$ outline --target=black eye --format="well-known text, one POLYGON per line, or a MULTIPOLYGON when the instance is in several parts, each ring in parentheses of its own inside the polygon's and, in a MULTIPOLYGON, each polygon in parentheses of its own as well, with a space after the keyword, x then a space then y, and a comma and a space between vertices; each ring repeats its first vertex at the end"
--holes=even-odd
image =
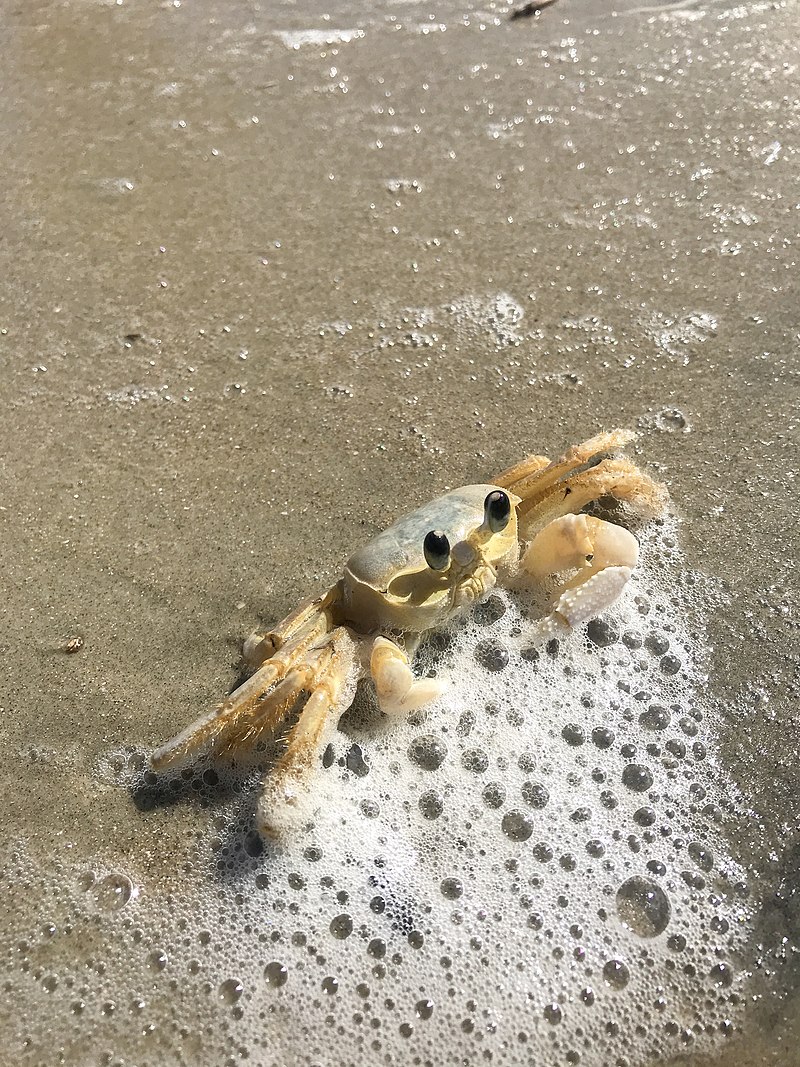
POLYGON ((485 521, 490 530, 494 533, 502 531, 508 524, 510 516, 511 504, 508 496, 504 491, 497 490, 488 494, 485 500, 485 521))
POLYGON ((425 560, 430 568, 438 571, 443 570, 448 566, 450 558, 450 544, 446 535, 440 531, 430 531, 425 537, 423 545, 425 560))

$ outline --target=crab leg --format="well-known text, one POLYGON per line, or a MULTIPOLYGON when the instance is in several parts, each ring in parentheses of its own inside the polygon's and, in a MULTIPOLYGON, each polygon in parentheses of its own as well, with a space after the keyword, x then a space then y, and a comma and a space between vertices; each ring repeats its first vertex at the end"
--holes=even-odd
POLYGON ((591 462, 595 457, 622 450, 636 436, 630 431, 619 429, 600 433, 580 444, 571 447, 558 459, 549 462, 545 457, 537 455, 530 456, 516 465, 508 469, 495 478, 495 483, 526 498, 532 495, 531 487, 546 489, 575 470, 591 462))
POLYGON ((322 596, 306 601, 286 617, 272 630, 264 633, 255 630, 246 640, 243 649, 243 659, 250 668, 255 670, 282 648, 296 634, 310 625, 314 626, 321 615, 329 621, 326 629, 333 629, 330 620, 330 608, 339 599, 341 591, 341 583, 337 583, 322 596))
POLYGON ((521 568, 534 577, 541 578, 564 571, 578 570, 575 576, 564 584, 549 616, 539 621, 537 627, 542 638, 548 638, 564 632, 597 616, 618 598, 638 561, 639 547, 635 537, 622 527, 591 516, 570 514, 556 519, 538 533, 521 559, 521 568))
POLYGON ((259 702, 252 707, 248 714, 237 720, 215 746, 216 752, 234 754, 238 751, 252 747, 260 738, 274 735, 281 724, 289 715, 303 692, 311 690, 316 680, 327 668, 331 659, 330 646, 326 644, 320 650, 308 654, 306 660, 296 666, 259 702))
POLYGON ((524 486, 543 470, 551 465, 551 459, 542 455, 534 454, 527 457, 495 478, 494 483, 506 489, 512 489, 516 486, 524 486))
POLYGON ((546 466, 541 466, 541 457, 535 456, 500 475, 495 481, 521 498, 517 510, 522 538, 529 538, 548 523, 561 515, 577 512, 605 495, 633 504, 638 517, 647 518, 662 513, 667 501, 666 490, 624 457, 612 457, 607 453, 619 450, 634 437, 629 431, 617 430, 601 434, 568 450, 562 457, 546 466))
POLYGON ((151 766, 156 770, 182 765, 202 750, 217 749, 226 744, 228 738, 247 733, 250 725, 258 719, 261 713, 259 703, 272 686, 281 681, 309 647, 326 634, 328 623, 321 614, 313 623, 286 644, 253 675, 240 686, 218 707, 202 716, 153 753, 150 759, 151 766))
POLYGON ((550 522, 561 516, 575 513, 605 496, 631 504, 637 519, 642 520, 661 514, 666 507, 668 496, 665 488, 656 482, 625 458, 606 458, 590 469, 581 471, 537 496, 535 505, 523 512, 523 504, 519 506, 520 533, 523 538, 530 538, 550 522))
POLYGON ((330 634, 327 650, 329 654, 318 662, 303 686, 310 694, 297 722, 288 734, 284 753, 267 778, 257 808, 257 820, 260 831, 272 836, 278 836, 288 808, 298 811, 302 806, 306 781, 316 764, 342 713, 352 700, 358 676, 356 646, 350 631, 345 627, 339 627, 330 634))
POLYGON ((410 668, 408 656, 397 644, 385 637, 377 637, 373 644, 370 660, 370 671, 374 680, 380 709, 387 715, 408 714, 433 701, 444 691, 445 683, 438 679, 429 678, 417 679, 410 668))

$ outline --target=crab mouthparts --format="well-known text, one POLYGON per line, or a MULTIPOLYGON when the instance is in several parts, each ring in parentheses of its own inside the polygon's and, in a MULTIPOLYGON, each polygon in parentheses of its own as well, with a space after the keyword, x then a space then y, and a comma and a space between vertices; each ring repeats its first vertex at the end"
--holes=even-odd
POLYGON ((458 566, 462 568, 470 566, 474 561, 476 557, 476 553, 473 547, 465 541, 459 541, 451 548, 451 555, 452 559, 458 566))

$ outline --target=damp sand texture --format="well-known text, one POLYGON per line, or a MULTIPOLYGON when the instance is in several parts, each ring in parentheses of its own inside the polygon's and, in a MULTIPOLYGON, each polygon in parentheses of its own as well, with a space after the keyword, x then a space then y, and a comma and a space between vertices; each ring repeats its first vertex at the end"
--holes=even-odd
POLYGON ((4 1063, 90 1065, 427 1063, 797 1065, 798 869, 796 481, 798 392, 796 266, 798 12, 793 4, 702 5, 639 14, 563 1, 532 18, 509 20, 505 7, 475 9, 398 2, 374 14, 344 4, 323 14, 239 4, 4 6, 0 319, 3 609, 3 990, 0 1024, 4 1063), (145 755, 235 685, 242 638, 334 581, 344 559, 377 530, 446 488, 488 478, 531 451, 550 453, 618 424, 640 432, 636 460, 669 485, 677 515, 644 535, 642 572, 607 618, 536 659, 524 656, 525 603, 504 596, 423 653, 456 684, 429 716, 388 727, 365 695, 344 721, 320 781, 318 825, 279 854, 251 832, 258 773, 203 766, 163 790, 141 780, 145 755))

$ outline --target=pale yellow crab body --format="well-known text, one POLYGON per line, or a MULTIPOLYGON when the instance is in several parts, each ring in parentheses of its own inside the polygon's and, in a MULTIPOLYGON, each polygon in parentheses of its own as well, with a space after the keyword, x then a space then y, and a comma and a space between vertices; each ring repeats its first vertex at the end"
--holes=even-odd
MULTIPOLYGON (((385 631, 418 633, 439 626, 487 594, 494 585, 498 568, 511 568, 519 556, 516 515, 512 508, 508 524, 501 532, 482 531, 485 499, 494 491, 503 491, 499 486, 486 483, 461 487, 429 502, 376 536, 350 557, 344 568, 342 592, 342 610, 344 621, 361 633, 385 631), (447 570, 437 571, 428 566, 423 553, 425 534, 434 529, 444 531, 451 545, 452 560, 447 570)), ((512 503, 518 503, 518 498, 512 495, 512 503)))
POLYGON ((266 779, 257 814, 259 829, 272 834, 285 833, 297 819, 314 815, 307 802, 307 780, 362 678, 372 678, 379 706, 385 714, 405 714, 431 703, 444 691, 445 679, 415 677, 407 655, 422 632, 446 623, 519 571, 536 581, 559 577, 550 612, 533 627, 540 641, 571 630, 605 610, 622 592, 638 561, 638 543, 630 530, 584 511, 599 501, 613 499, 634 522, 663 513, 667 499, 666 490, 619 453, 634 436, 618 429, 592 438, 553 461, 533 454, 492 482, 468 485, 442 495, 397 521, 349 558, 341 577, 326 593, 302 605, 269 632, 253 634, 245 643, 244 660, 254 673, 217 708, 203 716, 151 755, 154 769, 177 768, 203 750, 213 755, 236 754, 279 732, 288 719, 297 719, 286 735, 284 753, 266 779))

